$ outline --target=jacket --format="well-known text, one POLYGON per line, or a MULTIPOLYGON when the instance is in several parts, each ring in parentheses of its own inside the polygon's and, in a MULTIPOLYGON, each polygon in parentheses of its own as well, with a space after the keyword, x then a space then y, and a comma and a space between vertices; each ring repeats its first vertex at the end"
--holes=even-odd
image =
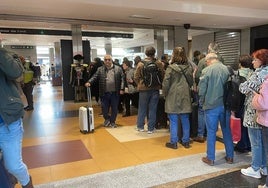
MULTIPOLYGON (((143 74, 144 63, 143 62, 139 62, 137 65, 136 70, 134 74, 134 80, 137 85, 137 89, 140 91, 153 90, 157 90, 161 89, 161 85, 157 86, 153 88, 149 88, 144 85, 143 74)), ((164 67, 162 63, 162 62, 157 60, 156 63, 161 72, 162 76, 163 79, 164 76, 164 67)), ((146 62, 150 62, 151 60, 151 58, 145 58, 144 61, 146 62)))
POLYGON ((256 108, 257 120, 256 118, 257 123, 266 127, 268 127, 268 92, 268 78, 267 76, 261 87, 259 94, 256 93, 253 98, 252 102, 252 106, 255 110, 256 108))
POLYGON ((248 80, 243 83, 240 84, 239 89, 240 92, 246 95, 244 106, 245 106, 243 124, 243 126, 253 128, 261 128, 256 122, 256 111, 252 106, 252 101, 254 94, 253 90, 257 91, 259 92, 261 84, 262 84, 265 78, 268 74, 268 66, 263 66, 261 67, 256 69, 251 75, 248 79, 248 80))
MULTIPOLYGON (((106 87, 107 70, 108 71, 107 67, 104 65, 97 69, 97 71, 88 81, 91 85, 95 83, 97 81, 99 81, 99 94, 101 98, 105 93, 106 87)), ((117 91, 118 95, 120 94, 120 90, 124 90, 124 74, 122 68, 116 65, 113 65, 112 69, 114 70, 114 74, 116 93, 117 91)))
POLYGON ((19 93, 16 83, 16 79, 20 77, 21 76, 23 72, 23 68, 20 62, 14 58, 13 57, 11 53, 2 48, 0 48, 0 101, 0 119, 7 125, 13 122, 18 120, 19 118, 23 117, 24 113, 23 104, 21 99, 19 93))
POLYGON ((224 86, 229 77, 229 72, 228 68, 219 61, 217 61, 203 69, 202 74, 200 78, 199 85, 199 101, 204 110, 213 109, 217 107, 222 106, 224 105, 223 100, 224 90, 224 86))
POLYGON ((125 87, 129 88, 128 89, 128 93, 133 93, 137 92, 137 87, 135 82, 134 81, 134 74, 135 70, 136 69, 132 68, 129 67, 126 71, 125 69, 125 74, 126 82, 125 87), (133 80, 133 83, 130 83, 126 80, 133 80))
POLYGON ((191 99, 190 88, 193 84, 193 69, 189 64, 187 65, 178 65, 177 63, 173 63, 167 67, 162 85, 163 94, 165 98, 165 112, 168 113, 173 113, 177 114, 184 113, 191 113, 192 111, 191 99))

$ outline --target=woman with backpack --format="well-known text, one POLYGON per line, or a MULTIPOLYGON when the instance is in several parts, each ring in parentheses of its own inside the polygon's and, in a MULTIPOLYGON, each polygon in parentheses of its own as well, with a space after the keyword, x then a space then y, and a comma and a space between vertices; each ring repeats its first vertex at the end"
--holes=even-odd
POLYGON ((252 106, 252 100, 254 95, 254 91, 259 92, 261 84, 262 84, 265 78, 268 74, 268 49, 262 49, 255 51, 252 55, 253 59, 252 63, 255 70, 245 83, 240 84, 239 88, 240 92, 246 95, 245 102, 245 109, 244 113, 243 126, 248 127, 248 131, 249 137, 251 143, 252 161, 251 166, 245 169, 241 169, 241 173, 248 176, 255 178, 261 178, 261 175, 267 175, 267 167, 266 160, 263 143, 262 134, 262 128, 256 121, 256 110, 252 106))

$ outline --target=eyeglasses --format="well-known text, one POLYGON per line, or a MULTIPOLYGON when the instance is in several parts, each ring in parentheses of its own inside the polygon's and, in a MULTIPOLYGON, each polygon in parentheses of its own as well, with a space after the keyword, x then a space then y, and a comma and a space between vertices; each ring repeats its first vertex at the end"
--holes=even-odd
POLYGON ((111 61, 111 59, 104 59, 104 61, 111 61))

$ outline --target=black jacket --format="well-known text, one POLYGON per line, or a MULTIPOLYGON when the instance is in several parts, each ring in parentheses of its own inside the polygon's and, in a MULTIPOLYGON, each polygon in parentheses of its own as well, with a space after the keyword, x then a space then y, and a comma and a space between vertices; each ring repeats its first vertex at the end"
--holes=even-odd
MULTIPOLYGON (((106 86, 106 79, 107 75, 106 75, 108 70, 104 64, 103 66, 102 66, 98 68, 96 73, 90 78, 88 82, 92 85, 93 84, 97 81, 99 81, 99 96, 101 97, 104 95, 106 86)), ((118 93, 119 95, 120 90, 124 90, 124 74, 122 68, 116 65, 113 65, 113 68, 115 72, 114 74, 115 78, 115 86, 116 90, 118 93)))

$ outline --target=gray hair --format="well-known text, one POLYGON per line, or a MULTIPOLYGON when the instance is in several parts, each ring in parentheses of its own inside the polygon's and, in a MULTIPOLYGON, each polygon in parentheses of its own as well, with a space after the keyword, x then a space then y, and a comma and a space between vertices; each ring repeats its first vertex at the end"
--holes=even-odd
POLYGON ((206 62, 208 60, 214 59, 218 60, 218 55, 215 53, 208 53, 205 58, 206 62))

